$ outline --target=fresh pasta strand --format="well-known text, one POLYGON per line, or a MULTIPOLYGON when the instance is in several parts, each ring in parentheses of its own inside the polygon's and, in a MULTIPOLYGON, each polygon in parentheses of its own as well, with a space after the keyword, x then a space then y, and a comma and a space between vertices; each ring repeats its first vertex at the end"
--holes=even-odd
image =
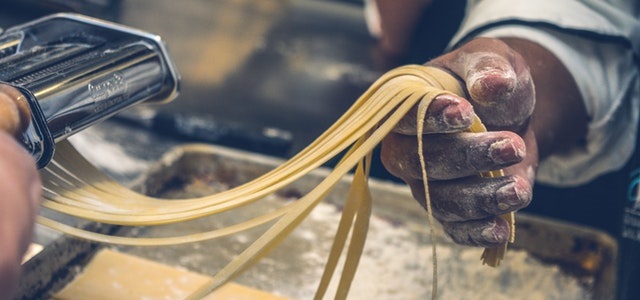
MULTIPOLYGON (((79 238, 106 243, 142 246, 167 245, 194 242, 221 237, 271 223, 270 227, 249 246, 213 277, 212 281, 193 294, 190 299, 198 299, 235 277, 273 249, 295 229, 343 176, 355 169, 353 182, 327 263, 315 299, 323 298, 343 249, 348 250, 335 299, 345 299, 363 250, 371 209, 371 198, 367 185, 372 151, 413 106, 418 105, 418 136, 421 136, 424 116, 432 100, 442 93, 464 94, 457 80, 442 70, 426 66, 408 65, 389 71, 380 78, 330 127, 312 143, 290 159, 260 177, 232 189, 204 197, 166 201, 134 192, 112 180, 91 164, 67 142, 59 142, 53 163, 42 172, 44 195, 42 206, 67 215, 100 223, 131 226, 150 226, 177 223, 230 211, 261 200, 321 166, 330 159, 341 153, 346 152, 340 161, 320 184, 296 201, 247 220, 223 228, 181 236, 151 238, 110 236, 74 227, 42 216, 37 218, 40 224, 79 238)), ((500 248, 485 249, 481 258, 485 264, 497 267, 506 250, 506 244, 500 248)), ((423 156, 421 159, 427 211, 432 239, 436 238, 423 156)), ((433 244, 433 277, 432 298, 437 294, 436 240, 433 244)), ((470 131, 477 132, 486 130, 477 118, 470 131)), ((513 214, 502 216, 511 224, 512 240, 514 229, 513 214)), ((481 176, 503 176, 499 170, 481 176)), ((422 139, 418 138, 420 153, 422 154, 422 139)), ((199 151, 198 146, 191 146, 193 150, 199 151)))

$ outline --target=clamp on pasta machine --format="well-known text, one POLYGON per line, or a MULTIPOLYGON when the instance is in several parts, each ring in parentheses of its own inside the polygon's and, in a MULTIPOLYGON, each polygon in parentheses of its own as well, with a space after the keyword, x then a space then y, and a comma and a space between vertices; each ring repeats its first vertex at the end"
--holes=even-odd
POLYGON ((27 102, 28 108, 21 111, 30 114, 30 122, 26 122, 17 134, 17 138, 34 157, 39 168, 46 166, 53 156, 55 143, 95 123, 105 119, 137 103, 157 103, 169 101, 177 96, 179 88, 179 75, 165 46, 159 36, 121 25, 75 14, 53 14, 9 29, 0 35, 0 92, 13 98, 17 102, 27 102))

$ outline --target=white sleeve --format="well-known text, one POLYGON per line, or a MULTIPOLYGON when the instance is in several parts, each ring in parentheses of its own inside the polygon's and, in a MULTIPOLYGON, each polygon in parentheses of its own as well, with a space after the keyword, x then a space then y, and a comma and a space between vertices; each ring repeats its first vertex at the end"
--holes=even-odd
MULTIPOLYGON (((586 183, 598 176, 621 168, 632 155, 637 134, 640 103, 640 78, 638 72, 638 44, 640 40, 640 23, 638 19, 604 2, 545 0, 533 1, 486 0, 469 2, 468 13, 459 31, 452 41, 452 45, 476 37, 516 37, 530 40, 543 46, 556 55, 575 79, 590 118, 586 140, 584 144, 566 153, 553 155, 540 162, 537 178, 538 182, 559 186, 573 186, 586 183)), ((627 8, 633 13, 639 9, 630 1, 627 8)))

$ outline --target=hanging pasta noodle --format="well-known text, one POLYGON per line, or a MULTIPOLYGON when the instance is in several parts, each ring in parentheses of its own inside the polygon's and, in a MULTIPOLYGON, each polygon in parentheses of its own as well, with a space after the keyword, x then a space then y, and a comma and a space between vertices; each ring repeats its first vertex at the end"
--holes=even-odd
MULTIPOLYGON (((331 252, 316 294, 317 299, 324 297, 343 249, 348 243, 345 263, 335 297, 342 300, 346 297, 364 246, 371 209, 371 197, 367 185, 372 151, 410 109, 419 103, 418 120, 422 121, 431 101, 437 96, 444 93, 464 94, 455 78, 436 68, 410 65, 394 69, 381 77, 325 132, 298 154, 271 171, 249 182, 232 189, 205 197, 168 201, 154 198, 134 192, 110 179, 85 159, 67 142, 58 143, 54 160, 42 173, 44 192, 43 206, 67 215, 100 223, 133 226, 149 226, 175 223, 209 216, 239 208, 258 201, 293 182, 346 150, 343 157, 322 182, 300 199, 247 220, 222 228, 180 236, 164 237, 132 237, 105 235, 74 227, 43 216, 38 217, 39 223, 70 235, 89 240, 122 245, 153 246, 188 243, 221 237, 266 224, 270 224, 267 230, 217 274, 200 290, 191 296, 198 299, 230 280, 259 260, 275 247, 295 228, 347 173, 355 169, 352 186, 347 198, 331 252)), ((506 251, 505 247, 485 249, 481 259, 488 265, 497 266, 506 251)), ((434 238, 430 198, 425 187, 429 220, 434 238)), ((434 276, 432 296, 436 295, 436 250, 434 241, 434 276)), ((470 131, 486 131, 477 118, 470 131)), ((510 223, 513 238, 513 214, 501 216, 510 223)), ((424 185, 428 183, 423 157, 421 157, 424 185)), ((497 170, 481 176, 502 176, 497 170)), ((422 156, 422 139, 418 138, 420 152, 422 156)), ((418 132, 421 137, 423 124, 419 123, 418 132)))

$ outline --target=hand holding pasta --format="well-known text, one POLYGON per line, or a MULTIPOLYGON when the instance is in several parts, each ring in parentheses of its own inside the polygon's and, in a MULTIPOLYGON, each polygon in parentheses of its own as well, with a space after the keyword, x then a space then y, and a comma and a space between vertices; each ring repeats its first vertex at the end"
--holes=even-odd
MULTIPOLYGON (((457 243, 491 248, 505 244, 512 235, 509 224, 498 216, 518 210, 528 205, 532 196, 532 187, 536 165, 538 160, 537 147, 529 121, 535 104, 534 88, 531 74, 523 58, 503 42, 491 39, 476 39, 458 49, 427 63, 447 71, 462 81, 468 96, 464 98, 449 94, 437 96, 427 111, 423 129, 424 155, 429 181, 429 191, 434 217, 440 221, 448 235, 457 243), (465 132, 475 119, 475 113, 481 119, 489 132, 465 132), (476 174, 503 168, 505 175, 497 177, 481 177, 476 174)), ((382 142, 382 159, 385 166, 390 172, 404 181, 411 187, 414 197, 421 203, 425 204, 424 189, 416 145, 416 114, 410 112, 382 142)))

